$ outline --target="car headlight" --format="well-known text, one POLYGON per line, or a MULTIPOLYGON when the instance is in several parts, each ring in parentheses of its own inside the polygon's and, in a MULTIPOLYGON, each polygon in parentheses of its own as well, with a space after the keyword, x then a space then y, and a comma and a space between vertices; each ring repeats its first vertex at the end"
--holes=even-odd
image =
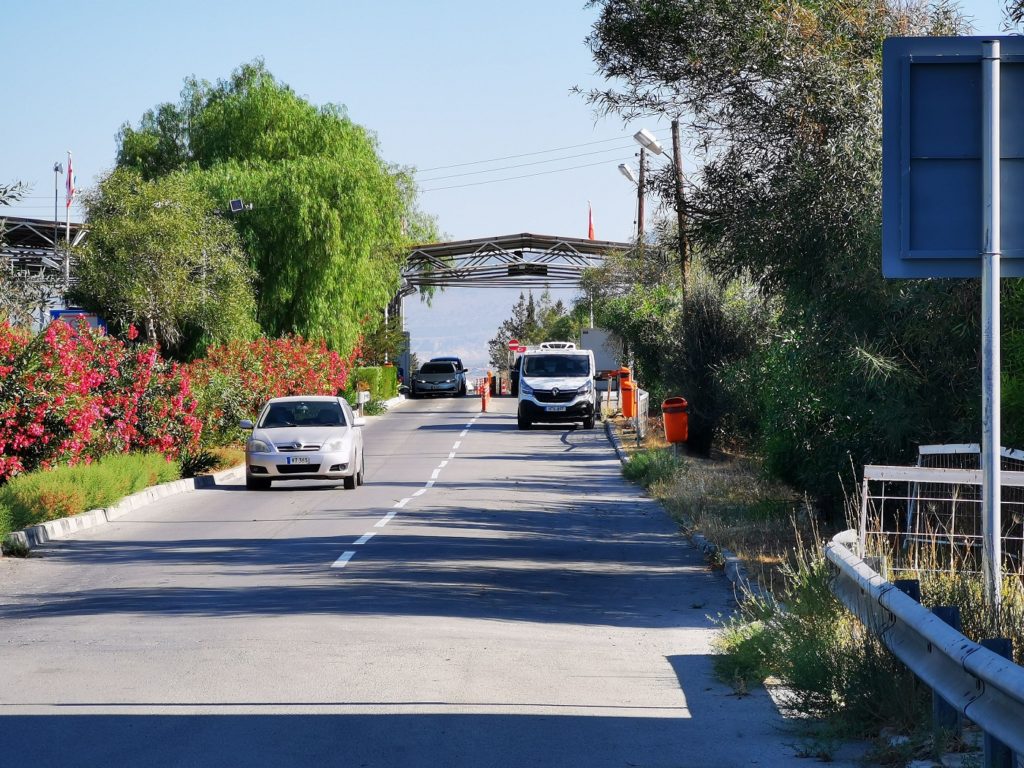
POLYGON ((592 382, 588 380, 584 385, 578 388, 577 394, 581 395, 585 395, 590 393, 592 389, 592 382))
POLYGON ((263 440, 255 438, 250 438, 246 444, 246 451, 253 453, 262 453, 273 452, 271 445, 267 442, 263 440))
POLYGON ((333 439, 324 444, 323 449, 329 452, 339 452, 347 448, 348 439, 343 437, 333 439))
POLYGON ((533 395, 533 388, 528 384, 524 381, 520 381, 520 390, 521 394, 528 395, 533 395))
POLYGON ((448 379, 443 383, 453 383, 457 380, 455 379, 448 379))

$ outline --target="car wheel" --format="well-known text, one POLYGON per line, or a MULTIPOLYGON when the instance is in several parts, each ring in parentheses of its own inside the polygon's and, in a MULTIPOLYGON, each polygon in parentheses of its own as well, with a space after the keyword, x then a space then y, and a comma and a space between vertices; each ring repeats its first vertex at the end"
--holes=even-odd
POLYGON ((356 476, 356 485, 360 486, 364 485, 364 480, 365 460, 361 455, 359 469, 356 476))
POLYGON ((343 486, 345 490, 352 490, 356 488, 357 480, 356 474, 354 473, 351 475, 343 478, 343 486))
POLYGON ((593 415, 584 418, 583 425, 583 429, 593 429, 595 425, 595 419, 593 415))
POLYGON ((246 488, 249 490, 268 490, 271 486, 271 480, 263 478, 258 478, 247 475, 246 478, 246 488))
POLYGON ((530 420, 520 415, 517 419, 518 429, 521 430, 528 430, 531 428, 532 424, 530 420))

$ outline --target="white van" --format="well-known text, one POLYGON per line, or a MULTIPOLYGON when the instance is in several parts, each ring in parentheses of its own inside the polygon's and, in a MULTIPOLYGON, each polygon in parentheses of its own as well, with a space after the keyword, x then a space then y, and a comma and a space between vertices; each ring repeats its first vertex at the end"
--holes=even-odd
POLYGON ((594 378, 596 374, 593 351, 578 349, 571 342, 547 342, 524 352, 519 370, 518 393, 518 429, 528 429, 536 422, 580 422, 586 430, 594 427, 598 401, 595 393, 594 378))

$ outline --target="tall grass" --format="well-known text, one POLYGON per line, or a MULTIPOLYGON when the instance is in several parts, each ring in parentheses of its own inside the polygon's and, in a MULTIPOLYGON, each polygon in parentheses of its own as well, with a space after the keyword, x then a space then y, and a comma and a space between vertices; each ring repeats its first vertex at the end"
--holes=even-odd
POLYGON ((791 563, 782 566, 785 584, 778 598, 752 598, 742 604, 738 615, 726 620, 716 648, 723 654, 716 659, 717 672, 723 679, 751 684, 773 679, 779 683, 783 706, 792 713, 828 720, 840 734, 855 736, 875 735, 883 725, 912 731, 923 719, 929 700, 910 672, 835 598, 830 589, 831 576, 821 545, 806 548, 800 544, 791 563))
POLYGON ((109 505, 128 495, 152 485, 180 478, 180 469, 177 463, 167 461, 162 454, 119 454, 106 456, 88 465, 64 466, 49 470, 33 472, 17 476, 0 488, 0 537, 12 531, 42 522, 109 505))

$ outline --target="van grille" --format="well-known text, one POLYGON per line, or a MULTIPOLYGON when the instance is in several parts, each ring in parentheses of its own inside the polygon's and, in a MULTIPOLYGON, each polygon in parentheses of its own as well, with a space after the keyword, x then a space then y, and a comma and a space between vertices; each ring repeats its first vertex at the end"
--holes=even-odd
POLYGON ((571 389, 564 391, 560 390, 556 395, 550 390, 544 390, 534 389, 534 397, 538 402, 545 403, 567 403, 572 401, 576 396, 576 391, 571 389))

